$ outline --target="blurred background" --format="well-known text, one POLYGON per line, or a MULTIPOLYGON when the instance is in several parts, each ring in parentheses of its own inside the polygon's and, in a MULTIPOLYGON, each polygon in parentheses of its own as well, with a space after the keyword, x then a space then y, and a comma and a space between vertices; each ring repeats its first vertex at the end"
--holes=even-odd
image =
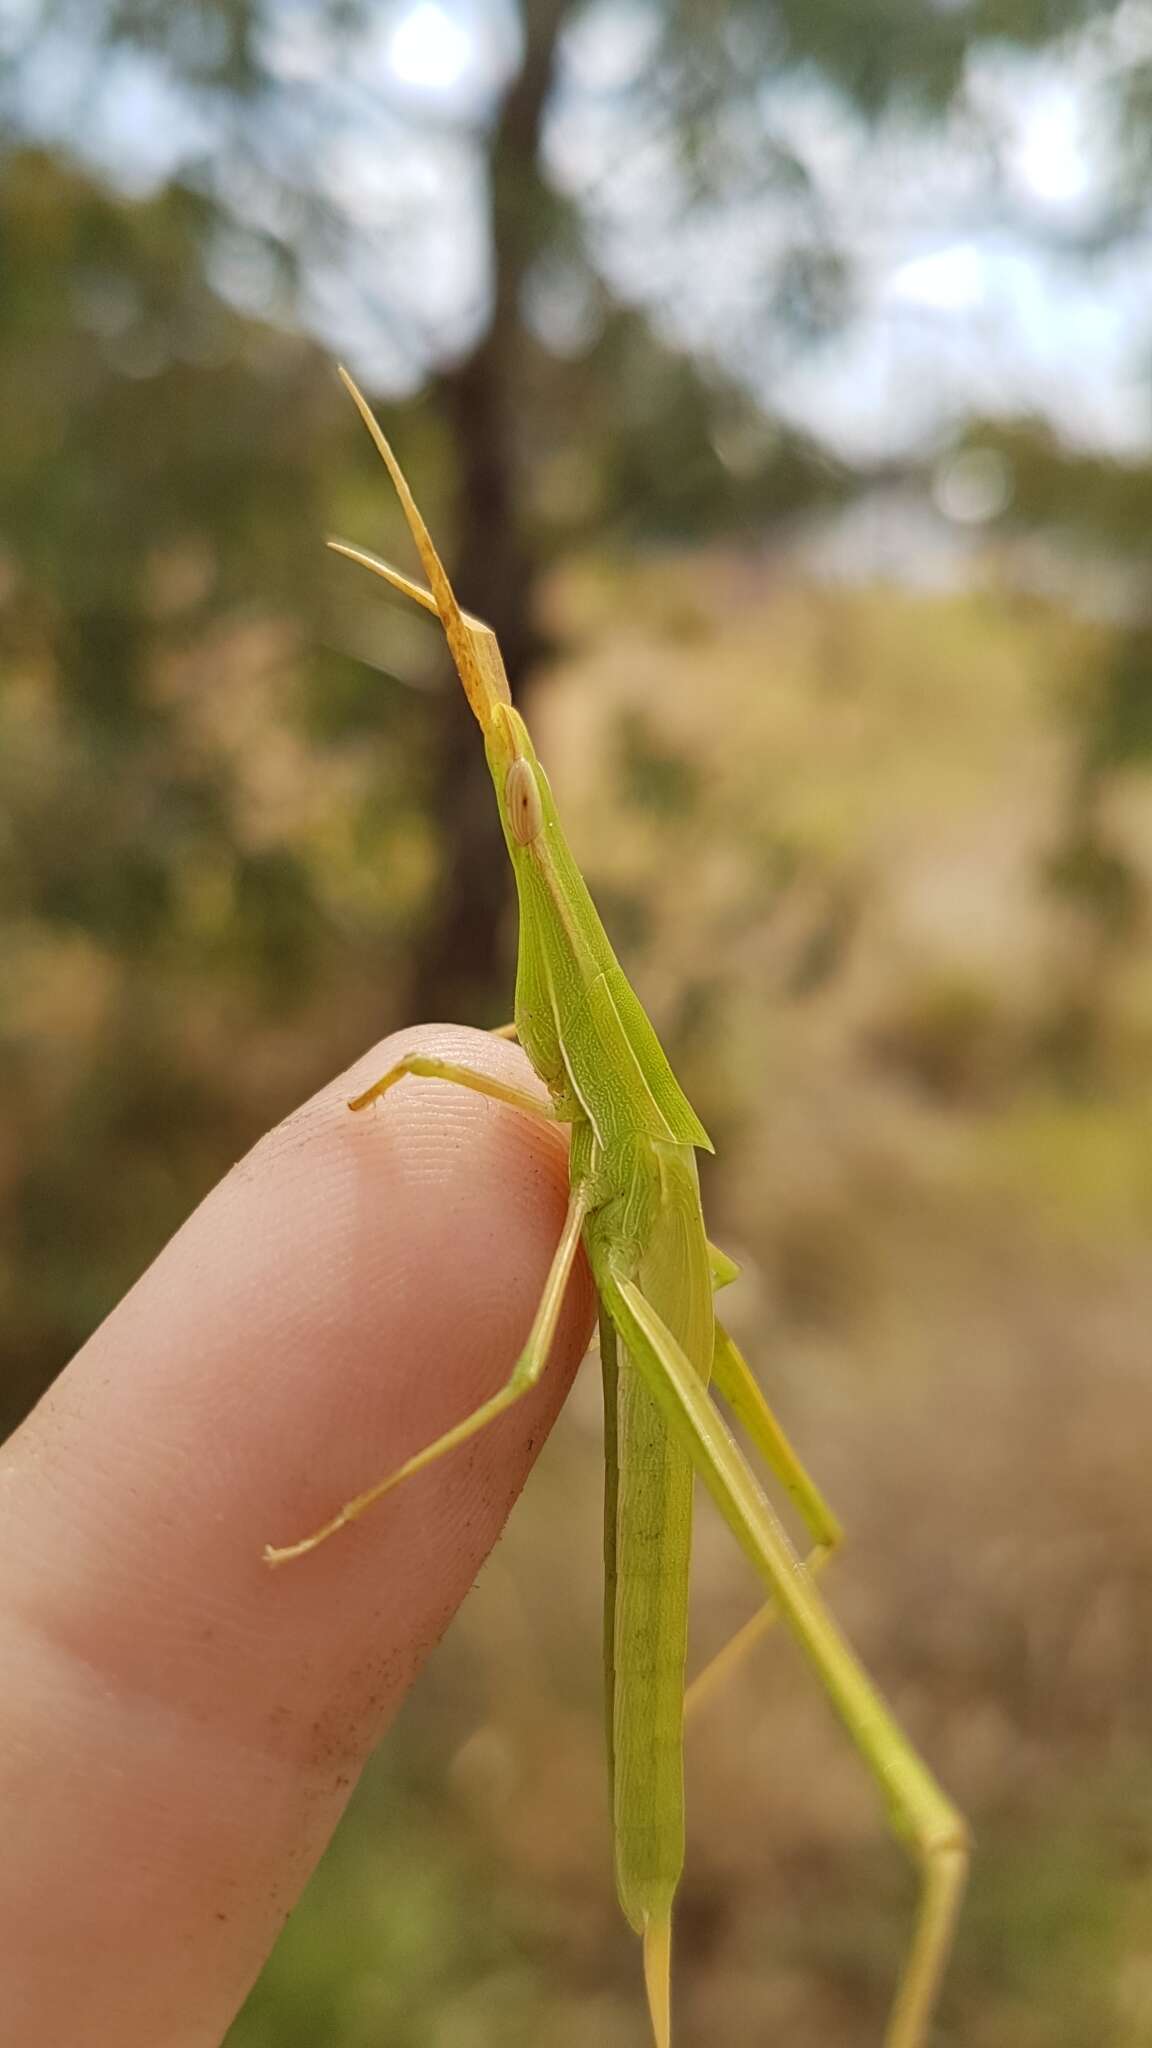
MULTIPOLYGON (((494 622, 608 928, 719 1148, 705 1185, 713 1234, 744 1263, 728 1316, 850 1532, 831 1596, 903 1717, 975 1823, 980 1853, 937 2040, 973 2048, 1133 2048, 1152 2042, 1152 1518, 1148 1515, 1152 990, 1146 931, 1152 864, 1152 3, 1141 0, 4 0, 0 0, 0 1395, 11 1426, 203 1194, 256 1136, 387 1029, 418 1016, 496 1023, 509 1014, 514 936, 491 789, 432 627, 321 546, 333 530, 410 561, 388 487, 331 368, 342 356, 378 401, 467 602, 494 622)), ((613 1901, 599 1709, 599 1397, 588 1368, 496 1557, 417 1690, 231 2036, 228 2048, 643 2048, 639 1959, 613 1901)), ((867 1783, 787 1642, 769 1641, 690 1733, 690 1854, 678 1925, 679 2043, 877 2044, 913 1892, 867 1783)), ((696 1660, 755 1604, 730 1542, 702 1510, 696 1660)))

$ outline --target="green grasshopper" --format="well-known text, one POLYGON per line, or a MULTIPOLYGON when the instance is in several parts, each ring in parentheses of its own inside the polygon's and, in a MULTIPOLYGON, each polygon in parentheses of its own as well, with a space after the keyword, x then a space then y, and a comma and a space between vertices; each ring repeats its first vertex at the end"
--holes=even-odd
POLYGON ((714 1315, 713 1294, 737 1268, 707 1240, 694 1153, 712 1144, 677 1082, 645 1010, 618 964, 560 824, 548 782, 523 719, 514 708, 495 635, 461 608, 396 459, 361 392, 341 373, 391 476, 431 587, 426 589, 359 547, 330 543, 438 616, 483 741, 518 893, 520 926, 514 1030, 550 1101, 448 1061, 408 1055, 349 1105, 361 1111, 409 1074, 436 1077, 570 1127, 570 1190, 565 1222, 527 1340, 506 1384, 462 1421, 299 1543, 264 1552, 271 1565, 301 1556, 359 1516, 391 1488, 467 1441, 527 1393, 544 1372, 570 1275, 582 1243, 598 1290, 605 1408, 605 1655, 609 1765, 619 1900, 642 1942, 648 2002, 656 2048, 670 2048, 671 1915, 685 1852, 682 1741, 693 1477, 698 1473, 768 1591, 770 1602, 703 1676, 706 1683, 777 1616, 791 1628, 881 1790, 891 1825, 921 1871, 918 1915, 885 2036, 885 2048, 922 2048, 933 2013, 967 1873, 966 1824, 907 1740, 820 1596, 812 1575, 839 1541, 839 1526, 776 1421, 749 1367, 714 1315), (709 1394, 712 1383, 801 1514, 814 1545, 802 1563, 709 1394))

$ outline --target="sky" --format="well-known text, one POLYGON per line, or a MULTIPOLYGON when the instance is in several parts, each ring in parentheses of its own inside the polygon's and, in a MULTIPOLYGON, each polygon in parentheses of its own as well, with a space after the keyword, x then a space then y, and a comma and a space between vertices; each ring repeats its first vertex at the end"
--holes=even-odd
MULTIPOLYGON (((984 47, 973 57, 958 114, 929 133, 895 121, 869 132, 816 79, 766 81, 756 118, 807 167, 811 200, 856 258, 852 320, 826 340, 786 344, 763 312, 762 290, 797 226, 795 198, 761 193, 686 221, 676 202, 679 170, 667 142, 632 125, 627 92, 652 53, 645 0, 597 0, 569 36, 546 143, 554 175, 592 222, 598 262, 620 296, 644 304, 673 336, 717 357, 770 407, 858 460, 898 456, 941 438, 970 412, 1046 411, 1070 441, 1123 454, 1152 448, 1152 265, 1131 242, 1084 256, 1121 141, 1110 129, 1108 87, 1120 68, 1152 57, 1152 0, 1130 0, 1060 49, 1036 58, 984 47)), ((323 33, 312 0, 269 0, 263 56, 277 83, 248 162, 232 172, 239 229, 217 252, 217 285, 249 310, 267 311, 274 284, 258 231, 291 229, 284 187, 305 170, 342 212, 346 231, 338 252, 310 272, 305 315, 319 337, 381 391, 411 389, 429 359, 463 347, 482 313, 485 290, 475 135, 517 59, 515 0, 383 0, 352 53, 323 33)), ((63 30, 38 29, 38 0, 0 0, 0 55, 19 53, 18 113, 27 132, 67 143, 131 191, 143 192, 219 148, 215 116, 172 83, 157 60, 125 52, 97 72, 75 16, 63 30)), ((591 310, 563 276, 541 282, 535 313, 556 345, 577 347, 591 310)))

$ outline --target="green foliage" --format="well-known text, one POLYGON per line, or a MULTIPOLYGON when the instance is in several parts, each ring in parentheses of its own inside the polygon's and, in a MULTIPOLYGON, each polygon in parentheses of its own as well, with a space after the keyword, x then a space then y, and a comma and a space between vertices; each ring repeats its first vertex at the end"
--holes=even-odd
POLYGON ((1004 517, 1007 527, 1071 538, 1103 559, 1146 554, 1152 530, 1152 466, 1134 456, 1124 458, 1068 445, 1049 422, 1036 418, 971 421, 965 428, 960 446, 995 452, 1007 465, 1012 493, 1004 517))
MULTIPOLYGON (((1152 624, 1138 624, 1122 636, 1102 678, 1097 707, 1086 738, 1087 769, 1092 773, 1152 765, 1152 624)), ((1146 544, 1152 543, 1152 525, 1146 544)))
POLYGON ((39 151, 9 156, 0 188, 0 263, 16 285, 0 299, 0 342, 9 420, 0 454, 0 918, 5 971, 0 997, 7 1152, 0 1286, 7 1353, 0 1403, 8 1425, 112 1304, 231 1158, 383 1020, 366 955, 399 940, 426 879, 419 853, 420 753, 380 766, 364 743, 383 724, 416 737, 410 698, 393 702, 367 669, 330 647, 312 685, 312 650, 323 642, 328 585, 320 538, 357 460, 328 367, 314 351, 233 314, 204 282, 209 211, 185 191, 126 201, 39 151), (329 690, 324 732, 295 739, 292 722, 324 688, 329 690), (374 888, 365 891, 363 860, 376 863, 374 888))

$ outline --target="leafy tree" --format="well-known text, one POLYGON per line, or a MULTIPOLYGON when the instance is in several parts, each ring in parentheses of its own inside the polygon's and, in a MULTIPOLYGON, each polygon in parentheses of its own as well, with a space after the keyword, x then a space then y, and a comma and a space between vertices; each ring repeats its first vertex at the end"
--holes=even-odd
MULTIPOLYGON (((1077 0, 979 0, 963 9, 903 0, 763 4, 763 0, 639 0, 626 26, 642 40, 645 60, 600 93, 572 82, 572 40, 605 25, 606 9, 591 0, 533 0, 518 11, 518 48, 480 118, 474 105, 423 117, 369 56, 401 9, 363 0, 319 0, 297 18, 315 62, 286 73, 276 40, 284 25, 264 0, 107 0, 99 17, 84 0, 43 0, 38 27, 83 29, 94 51, 143 53, 181 90, 214 143, 188 155, 179 176, 203 204, 262 248, 287 250, 293 276, 361 277, 362 321, 399 337, 415 373, 429 378, 446 458, 455 464, 455 568, 466 598, 492 620, 521 693, 541 649, 536 603, 543 542, 560 548, 586 527, 587 506, 575 505, 537 534, 535 505, 549 451, 571 459, 588 424, 609 485, 597 509, 621 513, 620 491, 646 493, 641 517, 658 525, 667 506, 678 529, 711 516, 730 481, 722 454, 735 401, 730 380, 673 367, 680 350, 633 306, 623 353, 619 285, 604 255, 606 193, 640 152, 656 151, 688 238, 736 205, 762 205, 777 249, 755 286, 757 336, 816 333, 842 317, 852 289, 848 253, 834 246, 813 179, 775 115, 774 90, 790 79, 818 85, 855 116, 939 119, 963 92, 969 55, 985 39, 1037 47, 1112 11, 1077 0), (422 334, 401 277, 411 237, 403 200, 381 199, 374 243, 382 266, 364 283, 365 226, 319 163, 349 129, 375 138, 382 160, 418 148, 430 163, 465 149, 480 187, 486 289, 465 342, 422 334), (601 165, 599 189, 573 190, 549 145, 558 109, 590 124, 608 113, 623 161, 601 165), (585 334, 567 348, 547 339, 532 308, 556 283, 590 311, 585 334), (625 423, 625 446, 614 448, 622 352, 649 400, 625 423), (678 445, 689 420, 690 464, 678 445)), ((461 704, 438 705, 432 795, 442 834, 440 873, 417 951, 411 1007, 476 1015, 486 1010, 505 884, 478 757, 461 704)), ((755 500, 759 517, 829 480, 789 437, 764 439, 757 464, 766 484, 755 500)), ((19 112, 20 50, 11 61, 10 104, 19 112)))
MULTIPOLYGON (((0 187, 0 353, 6 397, 0 480, 0 1036, 4 1048, 2 1317, 9 1357, 0 1399, 8 1423, 129 1282, 227 1160, 316 1075, 304 1025, 326 980, 357 943, 346 878, 318 854, 324 819, 300 829, 306 794, 324 789, 324 742, 338 746, 331 719, 293 753, 290 728, 310 715, 304 652, 324 638, 321 533, 350 430, 316 350, 235 314, 205 283, 204 246, 213 218, 203 199, 179 187, 129 202, 42 151, 11 154, 0 187), (278 728, 278 773, 300 778, 297 808, 286 832, 262 792, 264 717, 278 728)), ((381 805, 367 778, 347 788, 344 802, 381 805)), ((335 685, 357 672, 332 653, 324 663, 335 685)))

